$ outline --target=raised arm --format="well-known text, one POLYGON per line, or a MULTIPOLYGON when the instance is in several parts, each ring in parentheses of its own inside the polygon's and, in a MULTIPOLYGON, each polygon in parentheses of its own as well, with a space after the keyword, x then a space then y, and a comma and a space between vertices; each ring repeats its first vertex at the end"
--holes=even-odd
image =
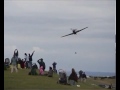
POLYGON ((38 63, 41 61, 37 60, 38 63))
POLYGON ((32 57, 35 51, 33 51, 33 53, 31 55, 32 57))

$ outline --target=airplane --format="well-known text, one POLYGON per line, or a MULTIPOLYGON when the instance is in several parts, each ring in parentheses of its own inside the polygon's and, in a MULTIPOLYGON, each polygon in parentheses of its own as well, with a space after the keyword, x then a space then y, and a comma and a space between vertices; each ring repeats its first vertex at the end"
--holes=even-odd
POLYGON ((63 37, 68 36, 74 34, 76 34, 81 31, 89 27, 85 27, 85 28, 79 30, 75 29, 72 29, 72 33, 62 36, 63 37))

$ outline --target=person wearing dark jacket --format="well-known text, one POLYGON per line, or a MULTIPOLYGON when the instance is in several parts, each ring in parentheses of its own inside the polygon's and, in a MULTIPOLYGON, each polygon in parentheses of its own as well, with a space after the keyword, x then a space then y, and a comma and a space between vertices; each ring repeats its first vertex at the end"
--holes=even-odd
POLYGON ((82 77, 83 71, 81 69, 79 72, 79 78, 82 83, 82 77))
POLYGON ((14 51, 14 55, 18 60, 18 50, 16 48, 14 51))
POLYGON ((34 52, 30 55, 29 53, 29 66, 31 70, 32 67, 32 57, 35 51, 32 51, 34 52))
POLYGON ((83 82, 86 82, 87 77, 86 76, 85 72, 83 72, 82 77, 83 78, 83 82))
POLYGON ((43 71, 45 71, 45 64, 42 58, 37 61, 39 63, 39 67, 43 66, 43 71))
POLYGON ((75 85, 76 83, 77 81, 78 83, 78 77, 74 69, 75 68, 72 68, 72 72, 68 78, 70 85, 75 85))
POLYGON ((64 72, 62 77, 58 79, 60 80, 56 83, 58 83, 66 85, 68 84, 67 81, 67 76, 65 72, 64 72))
POLYGON ((52 66, 53 64, 53 70, 56 74, 57 73, 56 70, 57 72, 56 67, 57 63, 55 62, 53 62, 52 66))

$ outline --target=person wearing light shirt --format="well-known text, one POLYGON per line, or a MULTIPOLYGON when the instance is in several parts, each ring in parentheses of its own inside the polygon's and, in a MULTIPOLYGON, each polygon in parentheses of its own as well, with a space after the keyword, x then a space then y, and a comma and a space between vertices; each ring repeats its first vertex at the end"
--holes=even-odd
POLYGON ((17 71, 18 73, 17 66, 17 60, 15 56, 13 54, 13 57, 11 59, 11 74, 15 68, 16 73, 17 71))
POLYGON ((25 53, 24 55, 25 55, 26 67, 26 69, 30 68, 29 60, 29 56, 25 53))

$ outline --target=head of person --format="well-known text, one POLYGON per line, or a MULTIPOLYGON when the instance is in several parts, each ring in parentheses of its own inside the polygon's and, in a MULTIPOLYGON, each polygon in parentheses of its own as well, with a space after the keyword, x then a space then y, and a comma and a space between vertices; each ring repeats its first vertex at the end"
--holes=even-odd
POLYGON ((28 55, 26 53, 23 55, 28 55))
POLYGON ((52 67, 49 67, 50 70, 52 70, 52 67))
POLYGON ((43 62, 43 58, 39 59, 42 61, 40 62, 43 62))
POLYGON ((72 69, 72 73, 75 73, 75 69, 73 67, 72 69))
POLYGON ((16 48, 15 51, 17 50, 16 48))

